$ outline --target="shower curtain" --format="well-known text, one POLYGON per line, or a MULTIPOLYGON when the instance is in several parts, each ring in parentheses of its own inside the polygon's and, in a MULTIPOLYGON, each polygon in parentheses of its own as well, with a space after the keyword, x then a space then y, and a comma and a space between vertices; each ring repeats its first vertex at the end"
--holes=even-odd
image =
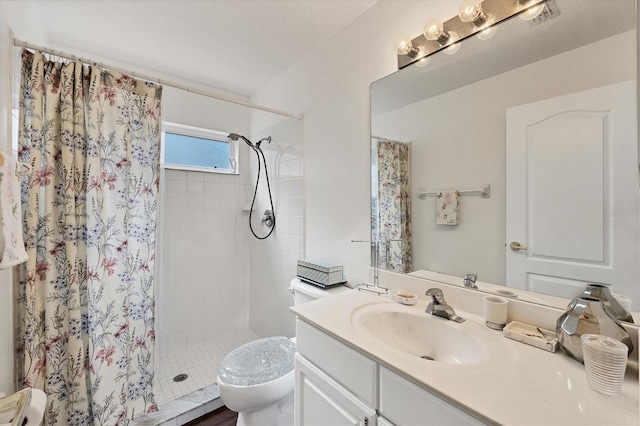
POLYGON ((378 140, 377 147, 378 187, 378 241, 380 242, 378 263, 380 268, 392 271, 405 273, 412 271, 411 222, 410 191, 410 163, 409 159, 410 149, 409 145, 392 141, 378 140))
POLYGON ((19 160, 31 164, 31 173, 22 181, 22 194, 25 241, 29 257, 23 269, 18 291, 17 310, 19 375, 23 385, 43 389, 48 396, 45 417, 46 425, 124 425, 137 416, 156 410, 153 392, 154 306, 154 256, 159 176, 160 109, 161 87, 127 76, 74 62, 47 60, 43 54, 23 50, 22 56, 19 143, 19 160))

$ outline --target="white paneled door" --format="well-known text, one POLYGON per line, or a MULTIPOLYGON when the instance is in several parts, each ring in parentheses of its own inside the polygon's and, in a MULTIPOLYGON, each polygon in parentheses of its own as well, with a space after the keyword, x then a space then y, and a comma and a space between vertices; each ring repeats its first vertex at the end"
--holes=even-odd
MULTIPOLYGON (((582 291, 586 281, 614 285, 614 292, 623 282, 626 288, 637 289, 639 269, 638 164, 635 81, 628 81, 507 109, 506 126, 507 227, 506 232, 507 286, 566 297, 574 297, 582 291)), ((627 294, 635 299, 638 294, 627 294)))

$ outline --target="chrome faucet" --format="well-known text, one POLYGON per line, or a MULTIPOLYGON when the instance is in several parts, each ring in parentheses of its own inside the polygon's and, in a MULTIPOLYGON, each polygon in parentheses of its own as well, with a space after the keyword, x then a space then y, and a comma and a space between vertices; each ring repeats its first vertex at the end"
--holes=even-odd
POLYGON ((457 315, 452 307, 447 304, 444 298, 442 290, 438 288, 430 288, 424 295, 429 296, 433 299, 427 306, 425 312, 432 315, 437 316, 456 322, 461 323, 465 321, 465 319, 457 315))
POLYGON ((464 287, 474 289, 478 289, 477 285, 475 284, 477 279, 477 274, 465 274, 463 281, 464 287))

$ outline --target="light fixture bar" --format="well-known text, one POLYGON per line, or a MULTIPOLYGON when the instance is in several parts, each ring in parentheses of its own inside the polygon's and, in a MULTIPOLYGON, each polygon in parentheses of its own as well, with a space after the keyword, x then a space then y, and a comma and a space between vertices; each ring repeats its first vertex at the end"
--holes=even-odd
MULTIPOLYGON (((528 9, 533 6, 546 2, 548 0, 531 0, 527 1, 511 0, 484 0, 482 3, 482 9, 487 15, 491 15, 495 19, 493 25, 510 18, 528 9)), ((444 30, 447 32, 454 32, 459 35, 460 41, 472 36, 484 30, 485 28, 475 26, 472 22, 463 22, 457 15, 444 23, 444 30)), ((411 40, 412 46, 417 49, 421 47, 426 50, 426 57, 449 46, 440 44, 435 40, 427 40, 423 33, 411 40)), ((398 59, 398 68, 401 69, 424 57, 424 55, 419 57, 407 55, 397 55, 398 59)))

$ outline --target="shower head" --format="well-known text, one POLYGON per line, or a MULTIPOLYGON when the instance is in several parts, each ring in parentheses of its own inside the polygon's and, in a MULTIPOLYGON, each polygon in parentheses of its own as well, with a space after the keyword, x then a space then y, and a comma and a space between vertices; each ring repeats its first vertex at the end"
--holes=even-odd
POLYGON ((249 140, 245 137, 241 135, 233 133, 230 133, 227 137, 233 141, 237 141, 240 139, 244 140, 250 147, 254 148, 254 144, 249 140))

